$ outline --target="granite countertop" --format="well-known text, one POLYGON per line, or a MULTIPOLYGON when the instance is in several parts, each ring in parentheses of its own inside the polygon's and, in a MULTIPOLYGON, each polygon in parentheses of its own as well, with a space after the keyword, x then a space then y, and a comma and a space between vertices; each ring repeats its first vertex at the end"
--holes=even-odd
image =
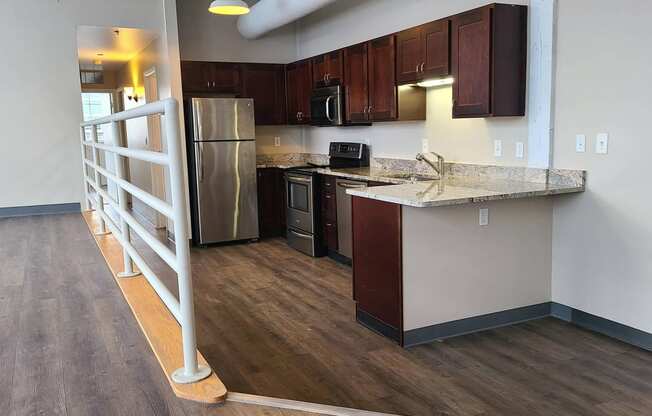
POLYGON ((478 202, 554 195, 567 193, 584 192, 584 185, 576 184, 575 185, 527 182, 510 180, 464 177, 447 177, 443 180, 425 181, 413 183, 355 189, 348 189, 346 194, 414 207, 433 207, 464 204, 478 202))
MULTIPOLYGON (((450 162, 446 164, 445 180, 438 180, 431 169, 413 160, 374 158, 370 167, 337 169, 325 168, 316 169, 317 173, 355 180, 386 183, 389 185, 352 189, 348 189, 347 194, 414 207, 434 207, 497 200, 545 196, 569 193, 583 192, 585 188, 585 171, 577 170, 549 169, 471 164, 450 162), (408 177, 415 174, 422 180, 414 181, 408 177)), ((311 163, 324 165, 328 163, 328 157, 324 155, 301 153, 259 156, 257 162, 258 168, 270 167, 286 169, 311 163)))

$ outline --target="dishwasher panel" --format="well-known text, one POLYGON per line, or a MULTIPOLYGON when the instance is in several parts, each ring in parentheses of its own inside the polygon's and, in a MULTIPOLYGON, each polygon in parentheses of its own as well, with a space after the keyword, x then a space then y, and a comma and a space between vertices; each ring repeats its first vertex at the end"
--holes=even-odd
POLYGON ((346 189, 353 188, 362 188, 367 186, 366 182, 348 180, 346 179, 337 179, 336 183, 337 219, 338 241, 338 253, 348 258, 352 258, 352 230, 351 207, 351 196, 346 193, 346 189))

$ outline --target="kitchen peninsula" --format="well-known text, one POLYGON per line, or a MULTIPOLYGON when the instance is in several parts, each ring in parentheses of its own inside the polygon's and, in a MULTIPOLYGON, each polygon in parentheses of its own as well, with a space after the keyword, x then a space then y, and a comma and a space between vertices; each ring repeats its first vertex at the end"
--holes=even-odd
POLYGON ((458 164, 447 164, 447 175, 441 180, 412 182, 396 185, 347 190, 352 197, 353 244, 353 280, 357 319, 360 323, 406 346, 410 346, 435 340, 548 315, 550 311, 551 291, 551 254, 552 200, 546 196, 584 191, 584 172, 458 164))

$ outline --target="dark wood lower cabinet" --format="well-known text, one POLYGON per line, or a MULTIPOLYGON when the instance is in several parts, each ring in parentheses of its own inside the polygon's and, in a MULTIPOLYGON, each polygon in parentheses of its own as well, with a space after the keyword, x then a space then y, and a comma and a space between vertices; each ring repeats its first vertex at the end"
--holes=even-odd
POLYGON ((330 251, 335 253, 338 249, 337 210, 336 191, 336 178, 332 176, 322 175, 320 180, 321 190, 321 203, 320 212, 322 231, 322 239, 323 245, 330 251))
POLYGON ((352 201, 353 250, 353 289, 354 299, 357 303, 358 319, 364 324, 395 339, 398 343, 402 343, 403 324, 402 313, 402 250, 401 227, 401 205, 353 196, 352 201))
POLYGON ((260 238, 267 238, 285 236, 286 228, 286 213, 285 204, 286 194, 284 176, 284 170, 277 168, 259 168, 257 172, 258 203, 259 219, 259 232, 260 238))

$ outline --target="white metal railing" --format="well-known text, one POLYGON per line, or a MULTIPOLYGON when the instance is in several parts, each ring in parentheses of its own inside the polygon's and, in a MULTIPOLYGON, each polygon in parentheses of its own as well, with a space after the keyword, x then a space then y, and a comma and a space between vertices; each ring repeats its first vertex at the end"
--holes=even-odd
POLYGON ((132 263, 136 264, 149 283, 181 326, 184 366, 172 373, 171 378, 178 383, 193 383, 211 375, 211 368, 198 365, 197 355, 193 293, 189 254, 186 204, 181 147, 179 132, 178 102, 170 98, 90 121, 81 124, 81 145, 86 208, 96 210, 100 218, 100 234, 108 234, 107 227, 123 248, 124 270, 117 275, 122 278, 132 277, 141 274, 134 271, 132 263), (168 148, 167 153, 127 148, 120 138, 118 122, 158 114, 163 115, 168 148), (135 159, 160 165, 169 168, 171 204, 130 183, 127 177, 125 164, 128 159, 135 159), (128 210, 128 193, 173 221, 176 245, 174 252, 146 230, 128 210), (176 272, 178 280, 179 300, 169 291, 130 242, 132 230, 176 272), (111 133, 118 145, 97 143, 97 125, 111 124, 111 133), (111 172, 100 165, 99 151, 113 154, 115 158, 115 173, 111 172), (117 200, 102 188, 100 180, 102 175, 118 189, 117 200), (113 219, 103 210, 106 202, 119 217, 119 224, 114 223, 113 219), (92 149, 92 159, 87 158, 86 148, 92 149), (86 128, 91 129, 90 140, 86 139, 86 128), (89 168, 93 170, 93 176, 89 176, 89 168), (90 188, 95 192, 94 199, 91 195, 90 188))

